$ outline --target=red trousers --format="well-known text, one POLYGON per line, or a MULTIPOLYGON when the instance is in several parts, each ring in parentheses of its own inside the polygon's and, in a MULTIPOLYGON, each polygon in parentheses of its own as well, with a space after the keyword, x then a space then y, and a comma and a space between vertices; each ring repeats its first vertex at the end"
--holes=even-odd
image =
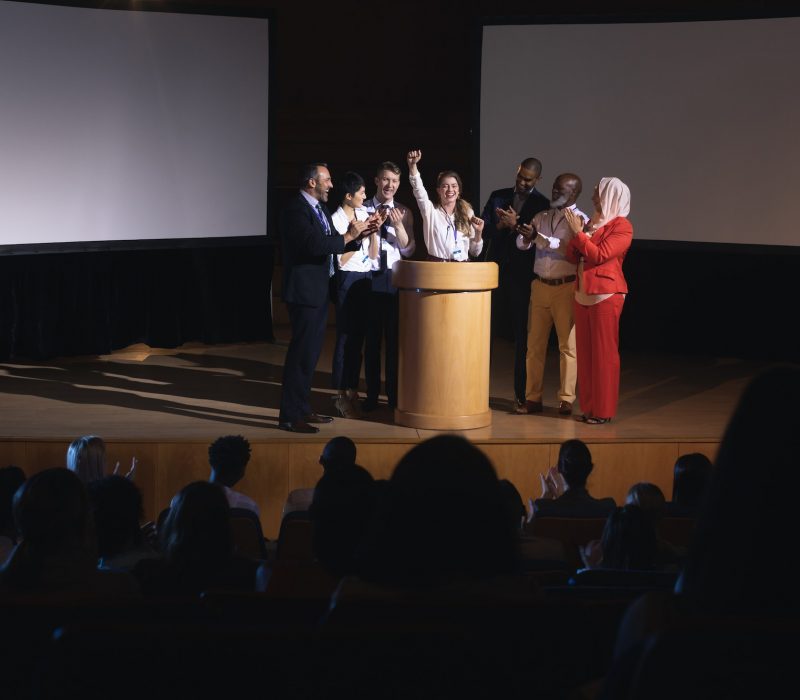
POLYGON ((610 418, 616 415, 619 391, 620 360, 619 355, 619 319, 623 308, 624 298, 623 294, 615 294, 605 300, 590 306, 574 303, 574 316, 576 335, 576 342, 578 391, 581 410, 585 415, 601 418, 610 418))

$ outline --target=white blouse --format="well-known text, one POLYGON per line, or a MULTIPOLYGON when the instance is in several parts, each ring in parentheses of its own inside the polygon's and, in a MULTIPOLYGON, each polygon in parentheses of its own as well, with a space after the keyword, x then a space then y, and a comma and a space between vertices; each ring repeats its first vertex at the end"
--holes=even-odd
MULTIPOLYGON (((472 257, 477 257, 481 252, 483 245, 482 239, 478 241, 473 240, 477 232, 471 224, 467 233, 455 229, 454 219, 439 206, 434 206, 430 199, 423 185, 421 175, 409 175, 412 190, 422 215, 424 240, 429 254, 446 260, 465 261, 472 257)), ((474 215, 473 209, 469 209, 468 214, 470 218, 474 215)))
MULTIPOLYGON (((370 236, 366 236, 361 240, 359 248, 353 252, 352 256, 343 265, 342 260, 343 254, 337 255, 337 261, 340 270, 344 271, 363 272, 369 272, 372 268, 372 264, 369 257, 369 244, 370 236)), ((349 221, 342 207, 339 207, 331 217, 335 229, 339 234, 344 235, 349 227, 349 221)), ((364 221, 370 216, 365 208, 359 208, 355 210, 355 217, 357 221, 364 221)))

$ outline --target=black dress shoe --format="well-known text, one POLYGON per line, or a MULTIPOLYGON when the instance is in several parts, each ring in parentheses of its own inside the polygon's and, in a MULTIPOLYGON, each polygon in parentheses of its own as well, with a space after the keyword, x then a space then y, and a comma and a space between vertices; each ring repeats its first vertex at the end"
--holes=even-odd
POLYGON ((368 397, 362 402, 361 407, 364 412, 370 412, 375 410, 378 406, 378 402, 377 398, 368 397))
POLYGON ((304 417, 304 421, 309 424, 325 424, 333 422, 333 417, 322 415, 316 413, 312 413, 304 417))
POLYGON ((319 432, 319 428, 313 426, 302 420, 296 421, 283 421, 278 424, 279 429, 299 433, 304 433, 311 434, 319 432))

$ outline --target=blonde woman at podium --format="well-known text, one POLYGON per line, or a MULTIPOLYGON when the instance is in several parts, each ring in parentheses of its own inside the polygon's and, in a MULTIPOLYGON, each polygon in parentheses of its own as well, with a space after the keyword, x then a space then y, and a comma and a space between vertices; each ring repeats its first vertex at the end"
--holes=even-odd
POLYGON ((425 189, 417 166, 422 157, 421 150, 412 150, 407 155, 411 187, 421 213, 423 222, 423 235, 428 254, 428 261, 449 262, 466 262, 480 254, 483 246, 482 234, 485 222, 474 215, 474 211, 468 202, 461 198, 462 183, 458 174, 450 170, 441 172, 437 177, 437 186, 438 204, 434 206, 425 189))

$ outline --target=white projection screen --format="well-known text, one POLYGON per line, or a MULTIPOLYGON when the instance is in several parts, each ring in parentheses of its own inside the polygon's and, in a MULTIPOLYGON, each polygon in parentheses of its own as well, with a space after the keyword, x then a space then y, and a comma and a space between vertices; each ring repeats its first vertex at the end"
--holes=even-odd
POLYGON ((83 8, 0 1, 0 252, 14 252, 15 247, 39 244, 91 244, 102 247, 103 242, 174 240, 265 236, 267 226, 269 18, 83 8))
POLYGON ((618 176, 631 187, 631 217, 637 239, 792 246, 800 244, 796 190, 800 182, 800 18, 775 18, 741 20, 652 23, 507 25, 483 27, 480 112, 480 190, 483 201, 492 189, 511 186, 519 159, 533 155, 543 161, 543 176, 539 187, 548 197, 556 174, 567 171, 577 172, 585 183, 579 206, 590 214, 592 188, 602 176, 618 176))

